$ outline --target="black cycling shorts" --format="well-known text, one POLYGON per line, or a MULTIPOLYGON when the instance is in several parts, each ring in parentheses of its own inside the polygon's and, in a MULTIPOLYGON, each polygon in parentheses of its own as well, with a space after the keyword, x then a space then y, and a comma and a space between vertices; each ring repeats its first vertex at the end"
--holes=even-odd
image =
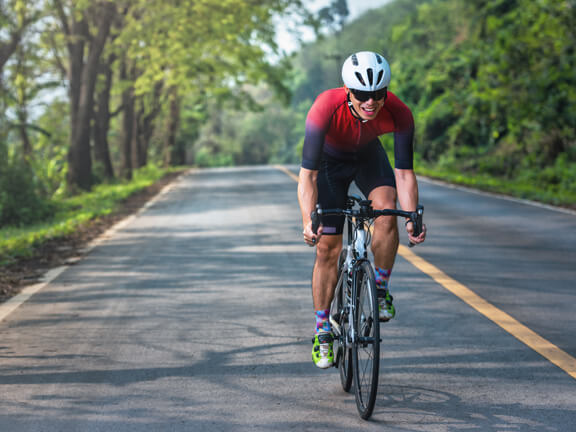
MULTIPOLYGON (((320 165, 317 182, 318 192, 318 202, 323 209, 343 208, 346 204, 350 184, 354 181, 366 198, 373 189, 382 186, 396 187, 394 173, 386 153, 379 141, 374 141, 348 160, 336 159, 324 152, 320 165)), ((323 221, 323 234, 332 235, 339 235, 343 233, 344 216, 324 216, 323 221)))

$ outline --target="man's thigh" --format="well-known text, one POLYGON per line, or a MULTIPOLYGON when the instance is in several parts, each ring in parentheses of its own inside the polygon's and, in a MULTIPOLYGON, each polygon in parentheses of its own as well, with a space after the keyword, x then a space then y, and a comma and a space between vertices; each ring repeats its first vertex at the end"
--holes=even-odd
MULTIPOLYGON (((355 164, 348 162, 325 158, 321 163, 317 181, 318 191, 318 202, 323 209, 336 208, 343 208, 346 204, 349 186, 354 177, 355 171, 355 164)), ((338 235, 342 234, 344 221, 344 216, 325 216, 323 219, 323 235, 338 235)))

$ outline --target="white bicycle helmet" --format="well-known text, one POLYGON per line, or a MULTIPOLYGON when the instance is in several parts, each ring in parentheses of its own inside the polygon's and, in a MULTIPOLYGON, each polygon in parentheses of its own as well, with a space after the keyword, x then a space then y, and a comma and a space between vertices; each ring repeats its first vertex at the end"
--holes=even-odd
POLYGON ((344 83, 348 88, 363 91, 375 91, 389 86, 391 75, 390 66, 384 57, 374 52, 368 51, 362 51, 351 55, 345 61, 342 68, 342 78, 344 83))

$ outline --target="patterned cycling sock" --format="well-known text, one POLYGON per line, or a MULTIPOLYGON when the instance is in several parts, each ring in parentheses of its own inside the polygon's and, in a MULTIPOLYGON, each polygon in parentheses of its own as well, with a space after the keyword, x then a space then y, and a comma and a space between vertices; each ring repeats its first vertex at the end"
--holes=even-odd
POLYGON ((391 273, 392 269, 384 269, 377 267, 375 269, 375 279, 377 287, 381 289, 388 289, 388 283, 391 273))
POLYGON ((329 332, 331 331, 331 327, 329 319, 330 310, 329 309, 327 310, 321 310, 315 311, 316 323, 316 333, 323 332, 329 332))

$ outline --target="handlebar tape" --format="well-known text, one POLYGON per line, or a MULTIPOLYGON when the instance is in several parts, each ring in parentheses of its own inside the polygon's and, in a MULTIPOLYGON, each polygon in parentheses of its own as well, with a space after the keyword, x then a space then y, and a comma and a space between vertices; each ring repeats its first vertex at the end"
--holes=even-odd
POLYGON ((316 210, 312 211, 311 215, 312 225, 312 230, 314 234, 317 234, 318 229, 321 223, 322 211, 322 210, 319 204, 316 205, 316 210))

